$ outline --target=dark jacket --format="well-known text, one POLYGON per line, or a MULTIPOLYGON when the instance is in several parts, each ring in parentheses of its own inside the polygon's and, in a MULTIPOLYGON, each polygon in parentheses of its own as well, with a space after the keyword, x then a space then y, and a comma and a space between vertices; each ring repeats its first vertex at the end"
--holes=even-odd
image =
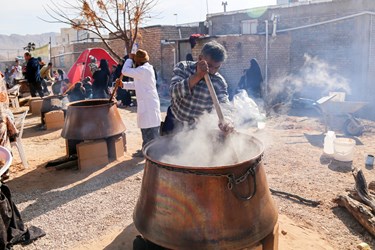
POLYGON ((12 199, 10 189, 4 184, 0 183, 1 184, 0 189, 0 249, 11 250, 13 245, 18 244, 29 244, 36 239, 45 235, 45 232, 41 229, 37 227, 32 226, 26 227, 23 222, 20 213, 12 199))
POLYGON ((27 63, 26 68, 26 72, 25 77, 29 83, 34 83, 39 82, 41 81, 40 74, 40 67, 39 63, 37 59, 33 57, 31 57, 27 63))
POLYGON ((97 90, 103 90, 107 88, 108 87, 108 83, 110 75, 107 71, 101 69, 97 71, 93 74, 93 82, 92 87, 94 91, 97 90))

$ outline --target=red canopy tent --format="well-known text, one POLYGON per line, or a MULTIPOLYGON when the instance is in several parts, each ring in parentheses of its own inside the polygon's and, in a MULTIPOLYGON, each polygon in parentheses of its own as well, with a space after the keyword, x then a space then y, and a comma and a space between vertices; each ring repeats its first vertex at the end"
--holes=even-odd
POLYGON ((70 69, 68 73, 68 77, 70 82, 73 83, 79 82, 88 76, 92 77, 92 74, 89 67, 90 60, 90 56, 94 56, 97 60, 97 66, 99 66, 99 63, 101 59, 105 59, 109 62, 108 63, 110 70, 111 70, 112 65, 117 65, 117 63, 113 58, 113 57, 108 54, 107 51, 101 48, 89 48, 82 52, 81 54, 73 65, 70 69))

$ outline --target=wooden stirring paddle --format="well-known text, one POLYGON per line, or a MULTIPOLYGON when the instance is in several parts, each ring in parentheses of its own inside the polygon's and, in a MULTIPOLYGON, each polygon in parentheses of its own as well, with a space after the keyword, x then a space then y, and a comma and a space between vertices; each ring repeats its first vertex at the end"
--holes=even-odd
MULTIPOLYGON (((224 125, 226 122, 217 97, 216 93, 211 80, 207 72, 204 77, 206 83, 208 87, 210 95, 214 105, 217 115, 219 119, 219 124, 224 125)), ((232 146, 234 145, 230 137, 230 133, 226 136, 229 141, 230 145, 230 146, 233 150, 233 154, 235 158, 236 162, 240 161, 239 160, 239 158, 234 147, 232 146)), ((225 130, 225 134, 227 134, 225 130)))
POLYGON ((116 93, 118 88, 120 84, 121 79, 116 79, 115 84, 115 86, 113 90, 109 99, 109 103, 111 103, 115 93, 116 93))

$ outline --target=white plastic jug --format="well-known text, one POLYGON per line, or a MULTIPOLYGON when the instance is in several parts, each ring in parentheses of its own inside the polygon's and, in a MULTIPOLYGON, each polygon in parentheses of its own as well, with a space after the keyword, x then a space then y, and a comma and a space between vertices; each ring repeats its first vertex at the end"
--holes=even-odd
POLYGON ((332 155, 334 154, 334 141, 336 138, 335 132, 333 131, 327 131, 326 135, 324 139, 324 146, 323 150, 325 154, 332 155))
POLYGON ((350 138, 338 138, 334 140, 334 159, 340 161, 346 162, 354 160, 353 159, 353 157, 354 147, 356 143, 355 140, 354 140, 350 138))

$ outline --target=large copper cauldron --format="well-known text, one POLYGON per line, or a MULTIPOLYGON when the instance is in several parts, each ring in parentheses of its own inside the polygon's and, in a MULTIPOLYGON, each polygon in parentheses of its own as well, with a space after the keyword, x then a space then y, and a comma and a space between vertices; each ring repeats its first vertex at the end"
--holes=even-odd
POLYGON ((64 126, 61 134, 63 138, 71 140, 87 140, 102 139, 121 134, 126 130, 125 126, 118 111, 117 107, 114 102, 109 102, 108 99, 94 99, 90 100, 86 100, 69 103, 66 114, 64 126))
POLYGON ((272 232, 278 218, 278 214, 270 193, 262 163, 263 145, 260 141, 250 136, 241 134, 248 141, 249 149, 248 159, 232 165, 211 167, 201 167, 181 166, 160 162, 161 156, 167 151, 172 152, 175 147, 171 145, 169 136, 165 136, 158 140, 154 140, 145 146, 144 151, 146 162, 140 195, 133 216, 135 226, 145 239, 169 249, 241 249, 254 246, 272 232))

